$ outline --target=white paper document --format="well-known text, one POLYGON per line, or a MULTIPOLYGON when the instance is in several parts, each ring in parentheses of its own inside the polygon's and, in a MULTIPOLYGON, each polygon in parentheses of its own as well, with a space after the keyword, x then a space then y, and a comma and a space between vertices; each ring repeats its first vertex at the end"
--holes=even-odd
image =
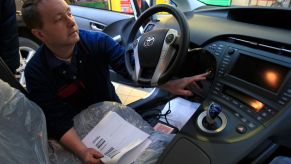
POLYGON ((82 141, 87 147, 96 149, 97 150, 104 154, 104 157, 101 159, 103 163, 122 164, 128 164, 133 163, 142 152, 148 147, 151 142, 148 138, 150 135, 137 128, 125 120, 120 116, 117 113, 109 111, 103 118, 84 138, 82 141))
MULTIPOLYGON (((170 101, 170 107, 171 113, 166 116, 167 119, 170 125, 177 127, 180 130, 186 123, 196 111, 200 105, 200 103, 195 103, 179 97, 176 98, 170 101)), ((164 114, 169 110, 169 102, 168 102, 163 109, 161 113, 164 114)), ((161 116, 160 121, 166 122, 165 118, 161 116)))

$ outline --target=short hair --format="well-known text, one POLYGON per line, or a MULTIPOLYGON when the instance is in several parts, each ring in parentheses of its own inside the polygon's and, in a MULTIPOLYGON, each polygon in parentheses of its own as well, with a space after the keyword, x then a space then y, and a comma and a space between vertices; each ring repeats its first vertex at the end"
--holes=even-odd
POLYGON ((22 14, 22 17, 25 23, 30 29, 35 28, 42 28, 43 24, 40 14, 37 8, 38 4, 43 0, 24 0, 24 2, 21 10, 22 14))

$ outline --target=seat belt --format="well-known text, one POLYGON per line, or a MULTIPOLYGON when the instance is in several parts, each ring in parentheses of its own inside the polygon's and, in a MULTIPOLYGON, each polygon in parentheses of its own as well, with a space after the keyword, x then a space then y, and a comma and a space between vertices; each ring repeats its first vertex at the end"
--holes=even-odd
POLYGON ((14 76, 14 75, 10 70, 1 57, 0 58, 0 79, 1 79, 6 82, 11 86, 19 90, 26 96, 28 96, 28 93, 24 88, 17 80, 14 76))

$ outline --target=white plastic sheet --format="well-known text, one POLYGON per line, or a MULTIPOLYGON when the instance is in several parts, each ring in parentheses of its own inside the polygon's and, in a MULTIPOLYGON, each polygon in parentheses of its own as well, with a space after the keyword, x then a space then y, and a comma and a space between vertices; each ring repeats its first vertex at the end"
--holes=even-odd
POLYGON ((15 89, 11 87, 0 79, 0 151, 0 159, 1 163, 10 164, 18 163, 21 164, 37 164, 41 163, 45 164, 49 163, 48 157, 47 144, 47 138, 45 118, 40 108, 34 103, 28 100, 22 93, 15 89))
MULTIPOLYGON (((19 91, 11 87, 0 79, 0 159, 1 163, 18 164, 46 164, 50 163, 55 164, 77 164, 82 163, 79 158, 55 141, 48 141, 47 137, 45 117, 41 109, 34 103, 28 99, 19 91)), ((114 111, 126 120, 132 124, 150 135, 149 138, 152 142, 146 150, 140 155, 135 163, 138 164, 143 163, 152 164, 156 162, 168 143, 172 140, 173 135, 164 134, 157 132, 132 109, 121 104, 113 102, 103 102, 92 105, 74 117, 74 127, 81 138, 83 138, 103 117, 108 111, 114 111)))

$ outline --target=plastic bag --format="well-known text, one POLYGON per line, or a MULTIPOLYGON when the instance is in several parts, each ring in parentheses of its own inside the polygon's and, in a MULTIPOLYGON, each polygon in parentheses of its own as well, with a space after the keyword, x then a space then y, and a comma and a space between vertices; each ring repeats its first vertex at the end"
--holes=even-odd
POLYGON ((46 125, 45 118, 40 108, 34 103, 29 100, 19 91, 11 87, 0 79, 0 151, 0 159, 1 163, 5 163, 10 164, 15 163, 36 164, 43 163, 45 164, 49 163, 48 157, 47 140, 46 125))
MULTIPOLYGON (((57 142, 52 140, 48 141, 47 138, 45 117, 41 109, 36 104, 29 100, 19 91, 11 87, 0 79, 0 151, 0 159, 1 163, 21 163, 37 164, 41 163, 45 164, 49 163, 56 164, 78 164, 83 162, 78 157, 66 149, 57 142)), ((111 102, 103 102, 92 105, 74 117, 74 127, 79 136, 83 138, 100 121, 107 112, 112 111, 117 113, 126 120, 132 124, 150 135, 149 139, 152 141, 148 148, 142 153, 135 163, 144 163, 151 164, 156 162, 168 143, 172 140, 173 135, 168 135, 157 132, 132 109, 119 103, 111 102)))
MULTIPOLYGON (((151 164, 156 163, 159 157, 165 148, 167 144, 171 141, 174 135, 172 134, 163 134, 159 132, 154 131, 152 127, 148 123, 142 119, 143 118, 132 109, 128 107, 118 103, 114 102, 102 102, 90 106, 88 109, 84 110, 79 114, 75 116, 74 121, 74 127, 80 138, 84 138, 88 134, 90 130, 94 128, 105 115, 108 111, 113 111, 117 113, 127 121, 150 135, 149 139, 153 142, 149 146, 138 158, 135 163, 138 164, 144 163, 145 164, 151 164)), ((73 156, 68 153, 64 159, 64 151, 63 153, 61 147, 57 142, 53 142, 53 147, 56 151, 55 156, 54 154, 55 159, 50 159, 53 163, 57 163, 61 164, 65 163, 69 163, 68 160, 72 163, 82 163, 78 160, 73 161, 73 156), (63 154, 61 157, 59 154, 63 154)))

